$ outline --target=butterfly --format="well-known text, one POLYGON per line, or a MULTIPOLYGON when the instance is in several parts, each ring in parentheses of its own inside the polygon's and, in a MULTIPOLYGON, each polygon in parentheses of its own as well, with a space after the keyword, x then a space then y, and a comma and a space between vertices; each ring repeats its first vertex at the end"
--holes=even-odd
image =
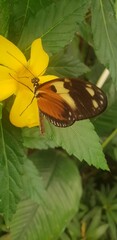
MULTIPOLYGON (((72 125, 76 121, 77 121, 94 117, 98 115, 106 109, 107 105, 107 98, 104 92, 95 85, 93 83, 85 81, 80 78, 79 79, 59 78, 46 82, 42 84, 39 83, 39 78, 34 76, 26 66, 25 66, 14 56, 10 52, 6 52, 13 57, 25 67, 34 77, 33 77, 31 81, 33 85, 33 93, 34 95, 31 101, 28 105, 22 112, 20 115, 22 115, 25 110, 30 106, 34 98, 37 98, 38 108, 39 106, 40 128, 41 132, 43 132, 43 125, 42 116, 44 116, 54 125, 58 127, 67 127, 72 125)), ((32 91, 27 85, 18 81, 21 84, 28 88, 32 91)), ((8 74, 17 81, 10 73, 8 74)))
POLYGON ((41 84, 39 84, 39 78, 35 77, 31 80, 34 88, 34 97, 36 97, 40 113, 41 113, 40 116, 44 116, 53 124, 58 127, 67 127, 71 125, 76 121, 77 121, 94 117, 98 115, 106 109, 107 103, 107 98, 104 92, 92 83, 85 81, 81 79, 57 78, 58 79, 48 81, 48 82, 41 84))

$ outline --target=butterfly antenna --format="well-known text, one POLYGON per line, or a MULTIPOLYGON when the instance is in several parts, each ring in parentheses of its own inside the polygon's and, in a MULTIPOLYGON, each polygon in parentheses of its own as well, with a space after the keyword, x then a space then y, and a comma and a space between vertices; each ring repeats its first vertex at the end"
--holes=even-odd
POLYGON ((26 87, 33 93, 32 89, 25 84, 19 81, 13 76, 9 73, 10 76, 15 80, 22 85, 26 87))
POLYGON ((11 53, 7 51, 7 53, 15 59, 28 71, 33 75, 34 78, 35 76, 23 63, 12 54, 11 53))
MULTIPOLYGON (((19 62, 27 71, 31 73, 34 78, 36 77, 32 72, 31 72, 29 68, 24 65, 21 61, 14 56, 14 55, 7 51, 7 53, 19 62)), ((41 75, 42 75, 43 71, 44 73, 47 68, 48 67, 46 67, 39 75, 39 76, 36 76, 39 77, 41 75)))
POLYGON ((30 102, 26 107, 20 114, 20 116, 23 114, 32 103, 35 97, 34 95, 30 102))
MULTIPOLYGON (((31 100, 31 101, 27 106, 20 114, 20 117, 32 103, 35 97, 34 95, 32 99, 31 100)), ((16 79, 9 73, 10 76, 14 79, 21 84, 25 86, 33 93, 32 89, 31 89, 26 85, 23 83, 22 83, 16 79)))

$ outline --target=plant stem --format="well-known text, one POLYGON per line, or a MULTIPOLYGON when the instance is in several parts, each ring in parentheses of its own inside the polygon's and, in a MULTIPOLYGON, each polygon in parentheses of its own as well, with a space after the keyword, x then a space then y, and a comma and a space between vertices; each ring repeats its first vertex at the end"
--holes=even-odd
POLYGON ((105 148, 109 143, 117 134, 117 127, 108 137, 102 144, 102 147, 105 148))

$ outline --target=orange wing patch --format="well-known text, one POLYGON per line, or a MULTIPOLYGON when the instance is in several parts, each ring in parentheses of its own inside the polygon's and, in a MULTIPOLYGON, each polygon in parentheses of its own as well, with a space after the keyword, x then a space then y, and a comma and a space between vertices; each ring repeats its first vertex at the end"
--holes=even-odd
POLYGON ((60 126, 66 126, 70 125, 75 121, 75 117, 73 112, 69 105, 57 94, 50 91, 49 91, 45 93, 40 93, 40 96, 38 100, 38 104, 39 108, 43 114, 44 115, 55 125, 60 126))

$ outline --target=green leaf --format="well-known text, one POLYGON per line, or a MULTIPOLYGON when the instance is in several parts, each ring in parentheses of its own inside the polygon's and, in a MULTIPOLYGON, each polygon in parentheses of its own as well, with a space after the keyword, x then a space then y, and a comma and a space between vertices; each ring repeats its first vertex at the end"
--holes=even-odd
POLYGON ((6 36, 7 36, 9 24, 10 10, 10 5, 8 0, 2 1, 4 0, 0 0, 0 34, 6 36))
POLYGON ((37 149, 48 149, 50 146, 50 148, 54 148, 55 146, 55 144, 52 139, 48 139, 48 142, 46 137, 44 134, 43 137, 40 137, 40 130, 38 126, 38 128, 36 127, 34 128, 24 128, 22 129, 23 143, 26 148, 37 149))
MULTIPOLYGON (((95 234, 96 232, 97 239, 101 240, 100 239, 102 238, 100 237, 104 237, 109 227, 108 224, 101 224, 101 226, 98 226, 98 227, 94 233, 95 234)), ((94 235, 93 234, 93 236, 94 236, 94 235)))
POLYGON ((117 238, 117 229, 116 225, 113 220, 112 214, 107 212, 106 216, 107 214, 107 218, 109 225, 109 231, 110 239, 116 240, 117 238))
POLYGON ((117 21, 115 17, 113 8, 110 1, 108 0, 100 0, 98 1, 92 1, 92 28, 94 43, 95 50, 98 57, 101 63, 102 63, 109 69, 114 82, 116 83, 116 87, 117 85, 117 43, 116 39, 117 33, 117 21))
POLYGON ((86 76, 87 80, 95 84, 96 85, 98 80, 100 77, 105 68, 104 69, 104 65, 102 65, 96 58, 95 63, 91 68, 91 71, 86 74, 86 76))
POLYGON ((82 35, 82 37, 88 44, 93 45, 92 40, 92 30, 90 25, 85 21, 81 22, 78 26, 78 35, 79 33, 81 37, 82 35))
POLYGON ((64 149, 71 155, 73 155, 79 159, 80 161, 84 160, 90 165, 92 165, 98 168, 107 169, 109 169, 108 168, 101 146, 99 142, 99 138, 95 131, 93 126, 89 120, 85 120, 77 122, 68 128, 58 128, 54 126, 46 121, 46 127, 47 129, 45 134, 48 140, 51 138, 57 147, 61 146, 64 149))
MULTIPOLYGON (((106 147, 105 151, 107 155, 111 157, 111 159, 114 159, 112 160, 117 161, 117 133, 115 137, 114 135, 113 140, 112 137, 110 142, 106 147)), ((117 128, 116 130, 113 130, 117 132, 117 128)))
POLYGON ((41 151, 36 153, 32 156, 32 160, 37 168, 39 172, 39 176, 35 175, 34 166, 32 171, 31 163, 26 162, 26 165, 29 164, 29 168, 25 167, 25 173, 28 180, 30 184, 24 183, 32 196, 31 199, 24 199, 18 206, 17 211, 11 223, 11 233, 14 240, 22 239, 33 240, 31 239, 39 240, 37 239, 46 240, 50 239, 53 240, 58 239, 58 237, 76 212, 78 208, 81 195, 81 183, 79 174, 77 169, 75 165, 66 155, 54 150, 47 151, 41 151), (43 186, 40 189, 40 184, 43 186))
POLYGON ((19 39, 25 26, 31 16, 32 17, 36 15, 36 14, 39 10, 40 9, 45 7, 52 3, 52 0, 40 0, 36 1, 32 0, 25 0, 21 1, 13 1, 13 4, 11 6, 10 26, 9 27, 9 36, 10 40, 16 43, 20 40, 19 39))
POLYGON ((102 224, 101 221, 102 210, 98 207, 96 207, 95 209, 94 207, 95 216, 94 214, 93 218, 90 223, 89 227, 88 227, 86 235, 88 239, 92 239, 93 237, 94 236, 96 237, 93 239, 98 240, 98 239, 100 240, 100 238, 104 235, 108 228, 108 224, 102 224))
MULTIPOLYGON (((38 166, 36 167, 33 162, 31 162, 38 158, 38 162, 39 160, 39 158, 36 152, 35 156, 33 153, 32 161, 31 160, 27 158, 25 161, 24 166, 24 171, 25 173, 23 177, 23 188, 24 194, 26 197, 31 199, 35 202, 39 204, 41 204, 43 198, 43 201, 46 201, 46 191, 44 187, 43 180, 38 168, 40 167, 38 166), (30 181, 30 185, 29 183, 30 181)), ((37 165, 39 165, 39 162, 38 163, 37 165)), ((43 161, 45 160, 44 158, 43 161)), ((46 205, 46 202, 45 203, 46 205)))
MULTIPOLYGON (((72 220, 65 230, 60 237, 60 239, 58 240, 75 240, 80 239, 81 227, 81 223, 79 220, 80 209, 79 211, 72 220)), ((81 203, 80 206, 81 208, 81 203)))
POLYGON ((104 136, 105 134, 109 134, 114 130, 112 129, 117 128, 117 100, 109 107, 108 108, 105 112, 94 121, 93 122, 95 126, 96 130, 98 133, 100 135, 104 136))
POLYGON ((78 39, 76 36, 73 40, 66 48, 62 50, 57 54, 52 56, 50 59, 49 65, 46 73, 48 74, 52 74, 61 77, 69 77, 76 78, 81 75, 89 71, 89 68, 81 61, 81 57, 77 45, 78 47, 78 39))
MULTIPOLYGON (((85 120, 77 122, 68 128, 58 128, 51 124, 47 121, 45 121, 45 132, 44 136, 40 134, 40 139, 43 143, 42 147, 47 148, 47 147, 51 142, 50 147, 60 147, 60 146, 68 152, 68 154, 73 155, 79 159, 80 161, 84 160, 90 165, 92 165, 98 168, 100 168, 108 170, 108 168, 101 146, 99 142, 99 139, 95 131, 93 126, 89 120, 85 120)), ((32 141, 30 146, 30 140, 27 142, 24 134, 23 138, 25 143, 28 147, 32 148, 35 146, 40 149, 39 143, 39 139, 37 144, 35 143, 37 139, 34 140, 34 145, 33 145, 32 141)), ((30 129, 27 132, 30 139, 30 129)))
POLYGON ((22 162, 23 164, 24 157, 24 153, 22 144, 20 138, 20 131, 17 130, 5 121, 4 126, 1 121, 0 124, 0 174, 0 187, 1 185, 0 192, 0 213, 3 214, 6 224, 8 224, 13 214, 16 210, 17 203, 19 202, 21 195, 22 184, 21 177, 23 173, 22 162))
POLYGON ((54 53, 58 51, 66 45, 73 37, 77 29, 77 24, 81 22, 82 21, 89 6, 90 0, 78 0, 80 1, 74 0, 60 0, 53 3, 44 9, 40 9, 35 16, 30 16, 28 23, 25 26, 18 45, 23 50, 30 46, 33 40, 39 37, 43 38, 43 42, 45 50, 51 53, 54 53))

